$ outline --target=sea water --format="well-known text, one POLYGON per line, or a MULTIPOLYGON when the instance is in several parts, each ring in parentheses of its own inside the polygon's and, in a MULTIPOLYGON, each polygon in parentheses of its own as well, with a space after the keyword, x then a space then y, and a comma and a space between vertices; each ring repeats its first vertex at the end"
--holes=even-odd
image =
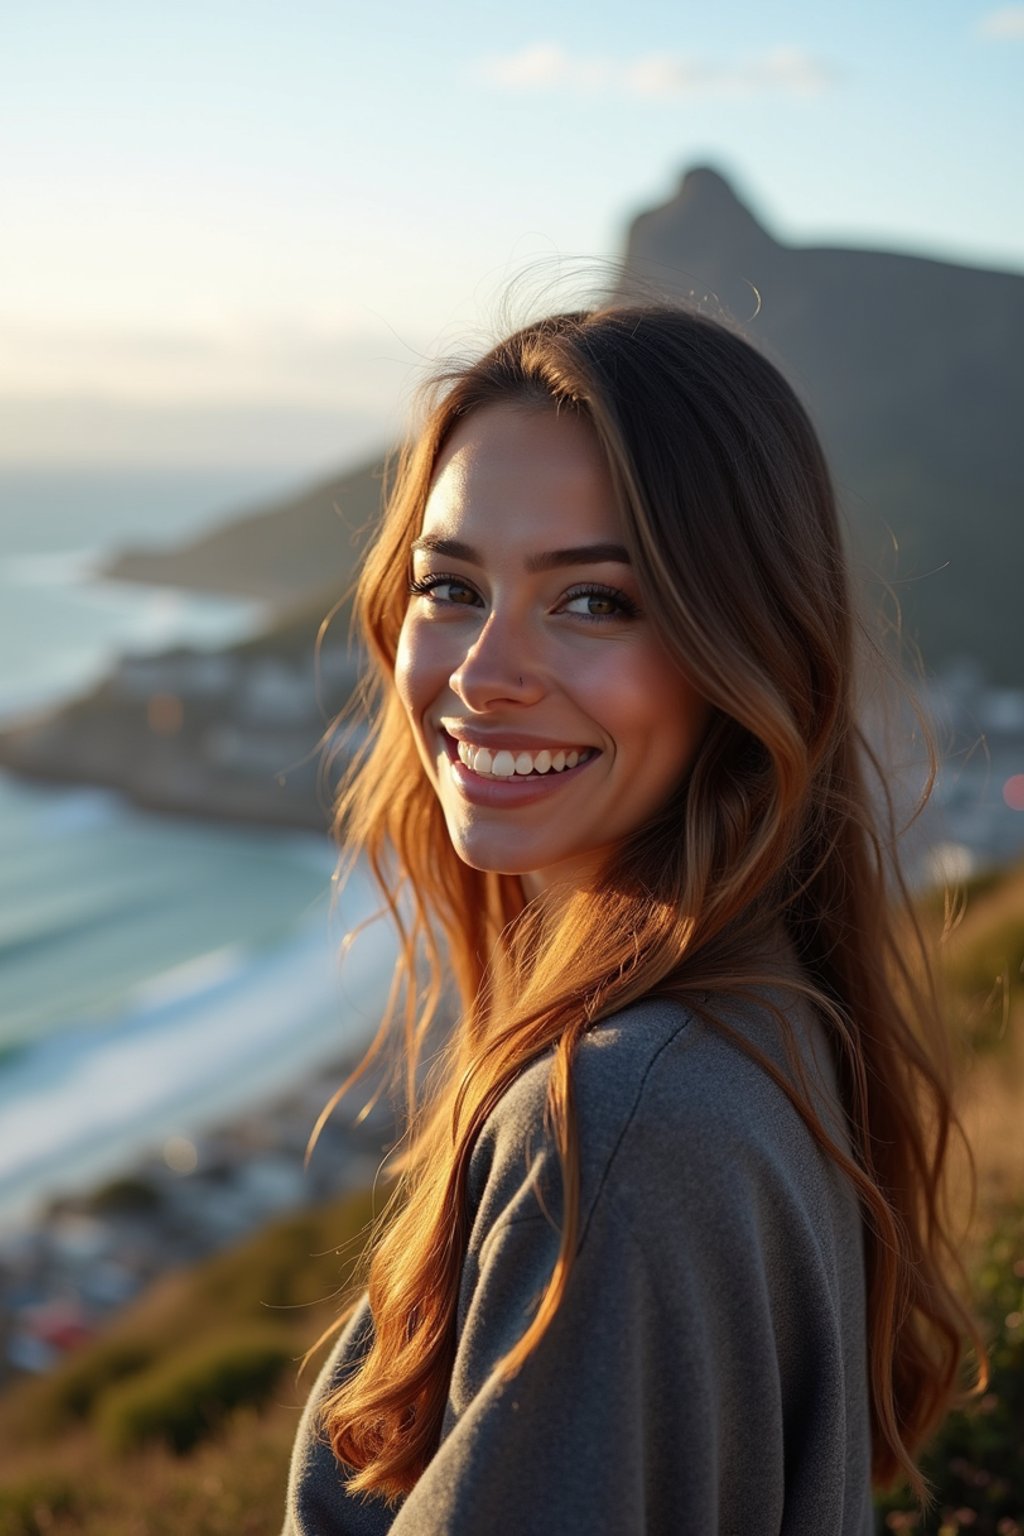
POLYGON ((263 605, 250 601, 95 579, 101 564, 125 545, 159 548, 180 542, 249 505, 286 490, 278 480, 249 471, 102 471, 95 469, 0 469, 0 721, 79 691, 100 679, 123 651, 155 651, 180 642, 217 646, 244 636, 263 621, 263 605))
POLYGON ((105 1176, 172 1135, 188 1135, 209 1121, 283 1091, 325 1063, 366 1045, 378 1020, 392 954, 387 932, 370 930, 340 964, 341 935, 371 913, 375 899, 358 871, 336 905, 331 897, 332 852, 326 842, 301 834, 165 820, 132 809, 104 791, 32 788, 0 777, 0 1224, 26 1214, 40 1201, 105 1176))
MULTIPOLYGON (((319 1065, 366 1043, 376 1026, 391 955, 387 935, 373 928, 339 967, 340 936, 369 914, 375 901, 358 872, 335 907, 330 894, 335 856, 325 837, 166 818, 140 811, 107 791, 30 785, 0 773, 0 1224, 25 1216, 38 1202, 114 1172, 155 1143, 289 1087, 319 1065)), ((247 476, 23 473, 0 475, 0 718, 59 700, 100 675, 118 654, 179 643, 219 644, 246 633, 263 618, 258 605, 95 581, 90 574, 121 541, 167 543, 196 531, 217 507, 241 506, 251 495, 280 490, 247 476)))

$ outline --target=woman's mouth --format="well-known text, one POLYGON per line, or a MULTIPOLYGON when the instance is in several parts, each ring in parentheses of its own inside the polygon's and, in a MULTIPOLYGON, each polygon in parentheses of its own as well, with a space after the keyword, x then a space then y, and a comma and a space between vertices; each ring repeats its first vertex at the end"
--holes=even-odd
POLYGON ((556 749, 545 748, 535 751, 499 747, 497 743, 491 748, 479 746, 460 740, 455 743, 459 760, 475 774, 483 777, 504 779, 563 772, 576 766, 594 755, 594 748, 560 747, 556 749))
POLYGON ((504 746, 498 738, 488 748, 456 738, 442 728, 441 736, 453 784, 467 801, 481 808, 510 809, 543 800, 571 782, 602 754, 599 748, 571 745, 527 749, 513 742, 504 746))

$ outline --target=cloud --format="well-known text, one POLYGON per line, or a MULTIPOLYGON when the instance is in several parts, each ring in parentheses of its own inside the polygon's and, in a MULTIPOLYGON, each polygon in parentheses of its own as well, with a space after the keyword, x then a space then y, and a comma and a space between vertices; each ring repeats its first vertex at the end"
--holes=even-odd
POLYGON ((1024 39, 1024 4, 1009 4, 986 14, 979 23, 979 31, 982 36, 994 39, 1024 39))
POLYGON ((477 61, 473 69, 476 77, 505 90, 520 92, 555 91, 594 95, 613 95, 656 101, 715 96, 744 97, 767 93, 808 96, 821 94, 835 83, 835 72, 822 60, 796 47, 780 47, 726 64, 685 54, 654 53, 623 60, 601 57, 573 56, 555 43, 537 43, 510 54, 489 56, 477 61))
POLYGON ((978 31, 985 37, 1024 37, 1024 5, 1005 5, 999 7, 998 11, 989 11, 989 14, 983 16, 978 24, 978 31))
POLYGON ((556 45, 542 43, 527 47, 514 54, 489 57, 478 62, 477 73, 491 83, 513 90, 558 89, 594 90, 606 88, 612 82, 614 67, 608 60, 572 58, 556 45))

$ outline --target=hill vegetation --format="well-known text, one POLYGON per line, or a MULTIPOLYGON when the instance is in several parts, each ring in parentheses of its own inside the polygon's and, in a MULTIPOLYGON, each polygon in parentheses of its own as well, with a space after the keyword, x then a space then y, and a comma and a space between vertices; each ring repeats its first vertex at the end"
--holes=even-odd
POLYGON ((316 1367, 297 1378, 303 1354, 335 1317, 371 1216, 368 1193, 291 1215, 198 1266, 168 1276, 114 1322, 105 1334, 46 1377, 18 1385, 0 1401, 0 1536, 182 1536, 275 1536, 280 1528, 288 1459, 302 1404, 316 1367))

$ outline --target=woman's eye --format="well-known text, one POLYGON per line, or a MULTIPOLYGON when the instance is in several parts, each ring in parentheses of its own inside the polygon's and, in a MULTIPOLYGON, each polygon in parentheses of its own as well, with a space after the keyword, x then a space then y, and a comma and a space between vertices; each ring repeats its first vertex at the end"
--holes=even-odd
POLYGON ((477 594, 468 584, 455 578, 440 576, 430 576, 415 580, 411 580, 409 584, 410 594, 428 597, 435 602, 455 605, 470 606, 477 600, 477 594))
POLYGON ((598 589, 590 589, 568 594, 561 611, 596 620, 623 617, 636 617, 638 611, 635 604, 623 593, 598 589))

